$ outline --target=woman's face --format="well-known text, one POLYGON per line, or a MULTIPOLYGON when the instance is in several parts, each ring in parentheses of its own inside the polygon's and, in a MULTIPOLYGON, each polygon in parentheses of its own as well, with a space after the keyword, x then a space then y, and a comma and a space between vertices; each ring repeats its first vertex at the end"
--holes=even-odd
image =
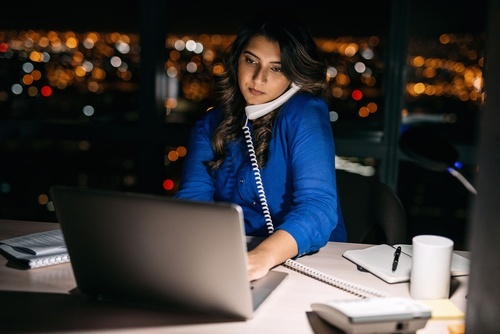
POLYGON ((262 36, 257 36, 252 38, 240 56, 238 64, 238 81, 239 87, 248 105, 261 104, 273 100, 283 94, 291 83, 281 70, 281 55, 278 43, 270 41, 262 36))

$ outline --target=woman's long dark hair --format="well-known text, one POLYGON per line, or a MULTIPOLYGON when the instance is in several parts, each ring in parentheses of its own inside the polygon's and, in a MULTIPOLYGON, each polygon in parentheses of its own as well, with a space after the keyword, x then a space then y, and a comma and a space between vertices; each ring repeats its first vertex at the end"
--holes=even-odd
MULTIPOLYGON (((275 17, 269 18, 260 17, 251 21, 242 27, 234 41, 231 45, 224 62, 225 71, 217 80, 216 98, 223 113, 223 118, 213 135, 211 142, 215 155, 213 160, 208 163, 209 169, 213 170, 219 167, 224 160, 226 144, 243 136, 242 129, 246 118, 244 109, 246 102, 239 88, 238 81, 238 62, 241 54, 252 38, 256 36, 263 36, 270 41, 279 43, 281 55, 281 68, 285 76, 291 81, 301 86, 301 91, 305 91, 318 96, 324 96, 326 84, 326 65, 320 59, 315 42, 301 22, 290 17, 275 17)), ((265 167, 268 159, 268 146, 272 133, 272 126, 279 110, 276 110, 252 122, 255 149, 258 163, 261 168, 265 167)))

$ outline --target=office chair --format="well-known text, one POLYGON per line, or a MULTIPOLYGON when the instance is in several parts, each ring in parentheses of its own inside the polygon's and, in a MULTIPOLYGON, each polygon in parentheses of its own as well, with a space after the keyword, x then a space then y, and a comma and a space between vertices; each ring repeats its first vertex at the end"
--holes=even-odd
POLYGON ((385 184, 381 182, 374 176, 365 176, 344 170, 336 169, 337 186, 340 205, 347 233, 348 242, 358 243, 379 244, 386 243, 391 245, 399 243, 407 243, 407 234, 406 215, 405 210, 400 200, 394 191, 385 184))

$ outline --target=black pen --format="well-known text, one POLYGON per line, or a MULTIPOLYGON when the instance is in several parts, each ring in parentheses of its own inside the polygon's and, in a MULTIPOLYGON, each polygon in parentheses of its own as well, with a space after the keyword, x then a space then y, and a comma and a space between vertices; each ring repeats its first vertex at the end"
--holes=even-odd
POLYGON ((395 272, 398 266, 399 259, 401 252, 401 248, 399 245, 396 250, 394 254, 394 257, 392 265, 392 272, 395 272))

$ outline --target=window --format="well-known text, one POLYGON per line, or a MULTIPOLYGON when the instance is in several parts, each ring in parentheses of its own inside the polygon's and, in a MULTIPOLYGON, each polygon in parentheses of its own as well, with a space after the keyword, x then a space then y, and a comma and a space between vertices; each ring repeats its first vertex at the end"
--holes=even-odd
MULTIPOLYGON (((474 153, 478 135, 477 131, 483 103, 483 81, 485 41, 485 2, 478 2, 461 6, 444 2, 422 1, 411 1, 411 9, 405 89, 402 123, 403 129, 420 129, 429 136, 436 136, 440 141, 426 147, 422 154, 416 154, 429 160, 436 157, 444 159, 438 145, 441 141, 453 147, 458 155, 456 168, 472 185, 477 171, 474 153), (430 26, 425 22, 434 22, 430 26)), ((454 240, 456 249, 465 249, 467 226, 470 214, 472 194, 463 183, 445 170, 440 171, 427 168, 417 160, 403 156, 399 166, 398 192, 408 213, 410 234, 439 234, 448 236, 454 240)), ((421 138, 420 142, 424 143, 426 138, 421 138)))
MULTIPOLYGON (((47 195, 50 185, 65 184, 170 195, 176 191, 189 127, 213 102, 212 76, 221 70, 221 56, 242 21, 241 15, 231 15, 232 3, 199 1, 188 3, 145 0, 128 3, 109 1, 109 9, 104 10, 97 1, 91 0, 82 8, 68 9, 66 3, 55 1, 33 3, 24 7, 15 2, 4 3, 2 13, 15 13, 2 17, 0 28, 0 218, 52 220, 47 195)), ((350 3, 287 1, 281 3, 300 13, 328 63, 329 90, 327 98, 332 114, 332 124, 340 167, 378 175, 381 180, 397 190, 409 215, 411 233, 432 232, 454 233, 453 238, 463 243, 468 214, 470 194, 456 179, 445 173, 426 170, 397 150, 400 127, 419 126, 438 131, 457 148, 463 167, 460 171, 472 182, 475 171, 476 128, 482 104, 482 78, 484 50, 484 1, 455 4, 409 1, 381 1, 355 6, 350 3)), ((258 8, 255 3, 244 13, 250 15, 258 8)))

